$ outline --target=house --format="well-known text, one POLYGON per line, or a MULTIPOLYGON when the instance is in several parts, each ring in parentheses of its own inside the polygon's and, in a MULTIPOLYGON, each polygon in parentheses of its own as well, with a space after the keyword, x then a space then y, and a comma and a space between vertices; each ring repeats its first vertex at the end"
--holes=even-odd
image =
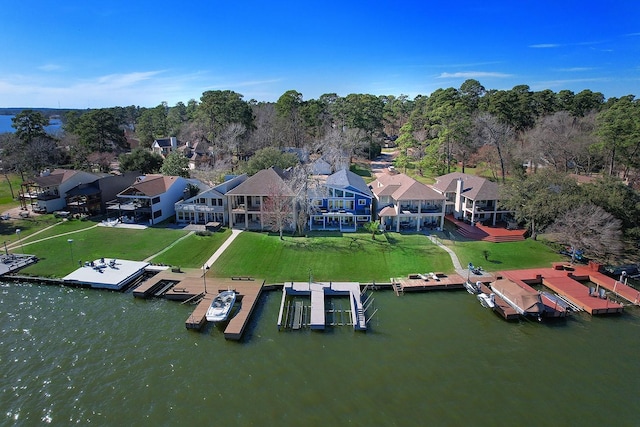
POLYGON ((228 192, 247 180, 247 174, 237 176, 231 176, 222 183, 199 193, 192 197, 175 203, 176 221, 178 223, 202 224, 217 223, 220 225, 225 225, 229 224, 229 209, 226 195, 228 192))
POLYGON ((169 154, 177 150, 177 137, 168 137, 166 138, 162 138, 154 140, 152 147, 152 151, 160 155, 164 158, 169 154))
POLYGON ((360 226, 371 221, 373 194, 363 179, 358 175, 346 169, 342 169, 328 177, 323 185, 319 188, 314 189, 309 192, 309 200, 312 210, 309 220, 309 230, 339 230, 343 232, 354 232, 360 226))
POLYGON ((134 183, 123 191, 117 194, 117 199, 107 203, 107 210, 115 214, 125 222, 147 222, 151 225, 161 222, 175 215, 175 203, 183 198, 188 182, 185 178, 177 176, 164 176, 157 173, 138 177, 134 183))
POLYGON ((332 172, 332 168, 330 163, 325 160, 321 157, 311 163, 311 175, 330 175, 332 172))
POLYGON ((67 192, 78 185, 91 183, 97 180, 101 176, 88 172, 71 170, 67 169, 54 169, 53 171, 45 170, 38 176, 21 184, 21 190, 20 197, 22 205, 25 209, 29 203, 35 212, 52 212, 64 209, 67 204, 66 198, 67 192))
POLYGON ((286 176, 282 170, 276 167, 272 167, 260 171, 226 193, 228 200, 229 226, 246 229, 256 229, 263 230, 271 228, 270 224, 275 216, 287 223, 285 228, 290 228, 296 217, 296 203, 293 191, 287 182, 286 176))
POLYGON ((480 222, 486 225, 494 225, 498 222, 506 220, 513 212, 499 207, 499 185, 484 178, 459 172, 455 172, 438 177, 432 187, 436 191, 446 197, 446 214, 451 214, 457 219, 463 220, 473 224, 480 222))
POLYGON ((134 183, 138 175, 136 172, 127 172, 122 175, 106 175, 101 177, 90 183, 81 183, 71 189, 67 192, 65 197, 66 203, 66 209, 72 213, 91 215, 101 214, 106 212, 107 202, 112 200, 122 191, 134 183))
POLYGON ((382 225, 388 230, 394 230, 398 232, 402 230, 419 231, 426 227, 437 227, 442 228, 444 224, 445 206, 445 197, 428 186, 417 181, 404 174, 381 174, 370 186, 376 201, 376 211, 382 225))
POLYGON ((211 157, 209 149, 210 149, 209 145, 204 141, 194 142, 186 142, 185 145, 178 147, 177 151, 182 152, 185 157, 189 160, 189 169, 193 170, 201 166, 207 165, 211 165, 211 157))

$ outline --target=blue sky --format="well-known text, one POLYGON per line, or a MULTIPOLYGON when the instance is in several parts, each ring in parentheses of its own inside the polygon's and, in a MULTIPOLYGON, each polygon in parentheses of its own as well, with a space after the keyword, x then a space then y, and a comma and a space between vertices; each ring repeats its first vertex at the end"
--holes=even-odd
POLYGON ((563 0, 455 1, 304 1, 201 0, 185 1, 25 1, 6 4, 0 18, 0 32, 3 41, 0 65, 0 107, 95 108, 134 105, 153 107, 165 101, 170 105, 199 98, 205 90, 232 90, 244 95, 245 100, 274 101, 287 90, 296 89, 308 100, 333 91, 342 97, 354 92, 381 95, 428 95, 438 88, 457 87, 468 78, 478 79, 487 89, 509 89, 518 84, 528 84, 532 90, 592 89, 607 96, 640 95, 640 0, 581 1, 563 0))

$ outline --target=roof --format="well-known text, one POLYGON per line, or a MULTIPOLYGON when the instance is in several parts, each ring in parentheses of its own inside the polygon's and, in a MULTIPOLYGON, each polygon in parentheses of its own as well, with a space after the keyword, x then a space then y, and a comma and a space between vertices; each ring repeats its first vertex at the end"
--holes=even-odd
POLYGON ((384 174, 379 176, 378 179, 371 184, 372 190, 374 194, 379 197, 384 196, 390 196, 395 200, 443 200, 444 196, 426 185, 419 182, 404 174, 403 173, 391 175, 384 174))
POLYGON ((473 200, 499 200, 499 187, 497 183, 488 180, 484 178, 459 172, 454 172, 436 178, 436 182, 432 187, 441 193, 452 192, 456 192, 457 188, 457 181, 462 178, 463 184, 463 189, 462 194, 466 197, 473 200))
POLYGON ((68 180, 72 177, 80 172, 80 171, 64 169, 56 169, 33 178, 31 181, 37 184, 41 187, 47 187, 59 185, 68 180))
POLYGON ((326 185, 336 188, 341 188, 343 189, 352 188, 369 197, 374 196, 362 177, 346 169, 342 169, 327 177, 326 185))
POLYGON ((543 305, 539 294, 523 288, 513 281, 508 279, 499 279, 492 283, 491 287, 495 292, 500 294, 523 311, 527 313, 540 313, 545 310, 543 305))
POLYGON ((168 138, 160 138, 155 140, 154 143, 158 145, 160 147, 172 147, 172 138, 170 137, 166 137, 168 138))
POLYGON ((286 182, 286 178, 284 172, 280 169, 276 167, 270 167, 272 168, 261 170, 236 187, 228 192, 227 195, 256 195, 267 196, 277 191, 283 190, 283 194, 289 196, 293 196, 294 193, 286 182))
POLYGON ((166 176, 153 174, 141 177, 131 186, 119 194, 122 195, 136 195, 141 194, 148 197, 153 197, 164 193, 174 184, 183 178, 176 176, 166 176))
POLYGON ((98 180, 90 183, 79 184, 66 192, 67 196, 78 196, 98 194, 101 192, 100 187, 98 180))

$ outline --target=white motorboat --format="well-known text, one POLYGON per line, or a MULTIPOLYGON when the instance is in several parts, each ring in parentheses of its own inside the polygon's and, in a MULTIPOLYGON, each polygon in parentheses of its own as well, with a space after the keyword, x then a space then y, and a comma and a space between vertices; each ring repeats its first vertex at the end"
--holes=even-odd
POLYGON ((476 294, 480 293, 481 289, 482 282, 478 281, 475 282, 475 283, 469 280, 468 280, 464 282, 464 286, 467 291, 471 294, 476 294))
POLYGON ((216 322, 223 321, 227 319, 236 300, 236 295, 235 291, 224 291, 219 294, 213 299, 209 308, 207 311, 206 316, 207 321, 216 322))
POLYGON ((492 293, 488 295, 484 293, 478 293, 477 298, 480 302, 483 307, 493 309, 495 306, 495 295, 492 293))

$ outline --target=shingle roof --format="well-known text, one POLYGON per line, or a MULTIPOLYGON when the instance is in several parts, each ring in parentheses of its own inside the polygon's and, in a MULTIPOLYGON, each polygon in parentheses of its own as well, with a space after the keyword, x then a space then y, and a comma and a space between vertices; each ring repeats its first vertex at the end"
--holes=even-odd
POLYGON ((79 171, 63 169, 55 169, 46 175, 38 176, 33 178, 32 181, 42 187, 46 187, 58 185, 66 181, 78 173, 79 171))
POLYGON ((363 178, 356 174, 346 169, 342 169, 329 176, 326 181, 326 185, 336 188, 341 188, 345 189, 350 187, 371 198, 373 195, 363 178))
POLYGON ((438 177, 433 187, 441 192, 456 192, 458 178, 463 180, 463 190, 462 194, 466 197, 473 200, 499 200, 499 188, 498 184, 484 178, 459 172, 454 172, 449 174, 438 177))
POLYGON ((390 196, 396 200, 437 200, 444 199, 444 196, 440 194, 428 186, 419 182, 403 173, 391 175, 380 175, 377 180, 372 183, 372 191, 378 196, 390 196))
POLYGON ((121 195, 134 195, 140 193, 146 196, 151 197, 157 196, 164 193, 181 178, 180 177, 174 176, 152 175, 146 175, 145 177, 132 185, 121 193, 121 195))
POLYGON ((227 195, 244 195, 267 196, 277 191, 278 192, 283 191, 283 195, 289 196, 293 196, 294 193, 286 182, 284 172, 280 169, 272 166, 271 168, 262 170, 258 172, 236 187, 228 192, 227 195))

